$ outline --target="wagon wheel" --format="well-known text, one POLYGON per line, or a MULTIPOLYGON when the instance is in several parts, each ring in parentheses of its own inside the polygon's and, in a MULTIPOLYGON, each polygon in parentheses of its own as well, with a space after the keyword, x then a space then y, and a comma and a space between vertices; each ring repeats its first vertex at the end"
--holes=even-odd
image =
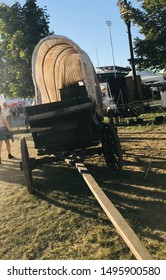
POLYGON ((102 139, 102 149, 105 160, 106 163, 108 167, 110 167, 111 170, 115 172, 120 171, 122 168, 122 154, 120 142, 116 131, 113 125, 111 124, 106 124, 105 126, 104 124, 102 139))
POLYGON ((30 194, 34 193, 33 192, 33 188, 32 190, 33 184, 32 172, 31 168, 29 155, 26 142, 25 137, 22 137, 20 140, 21 155, 22 159, 22 169, 24 172, 25 183, 27 187, 30 194))

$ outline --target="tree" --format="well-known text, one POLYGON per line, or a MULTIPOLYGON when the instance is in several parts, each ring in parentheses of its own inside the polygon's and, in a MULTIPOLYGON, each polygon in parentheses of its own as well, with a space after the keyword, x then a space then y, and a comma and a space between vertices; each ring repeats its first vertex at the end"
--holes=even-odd
POLYGON ((140 68, 158 69, 162 69, 166 70, 166 39, 165 41, 166 35, 166 4, 165 0, 137 0, 140 4, 140 9, 136 8, 132 6, 131 2, 125 3, 126 1, 119 0, 118 4, 120 8, 121 15, 125 22, 130 21, 139 26, 139 32, 144 35, 144 39, 135 38, 134 43, 134 50, 137 63, 140 68))
POLYGON ((36 4, 36 0, 27 0, 23 7, 17 2, 10 7, 4 4, 0 4, 0 64, 1 62, 0 73, 0 92, 8 96, 16 97, 29 97, 34 96, 34 88, 32 80, 31 65, 31 60, 33 51, 37 43, 44 37, 50 34, 49 29, 49 17, 46 13, 46 8, 43 9, 38 7, 36 4))

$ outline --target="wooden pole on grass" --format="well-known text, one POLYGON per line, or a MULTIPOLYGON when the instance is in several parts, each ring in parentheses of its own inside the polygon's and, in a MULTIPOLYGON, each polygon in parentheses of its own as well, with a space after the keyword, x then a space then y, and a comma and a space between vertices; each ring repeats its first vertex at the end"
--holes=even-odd
POLYGON ((136 258, 136 259, 141 260, 151 260, 153 259, 138 237, 127 223, 120 213, 109 199, 105 194, 84 165, 84 164, 80 163, 76 163, 76 167, 81 174, 82 174, 83 178, 92 192, 95 197, 105 212, 108 217, 115 227, 118 232, 121 236, 136 258))

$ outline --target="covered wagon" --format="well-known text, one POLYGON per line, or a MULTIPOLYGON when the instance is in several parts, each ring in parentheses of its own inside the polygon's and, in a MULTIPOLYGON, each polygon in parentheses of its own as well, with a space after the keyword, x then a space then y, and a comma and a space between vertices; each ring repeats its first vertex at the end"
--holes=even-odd
POLYGON ((66 37, 58 35, 52 35, 46 37, 38 43, 33 53, 32 60, 32 73, 35 90, 35 105, 30 107, 26 107, 27 122, 30 128, 36 149, 38 150, 38 156, 42 156, 39 159, 29 158, 29 155, 25 137, 21 138, 21 151, 22 157, 21 168, 24 172, 25 181, 30 193, 33 193, 33 187, 32 170, 38 166, 62 159, 69 159, 74 162, 79 161, 83 162, 86 156, 93 153, 95 146, 95 152, 103 153, 107 165, 114 171, 120 170, 122 166, 122 158, 119 140, 115 128, 110 124, 105 124, 103 120, 102 99, 99 82, 95 70, 91 61, 87 54, 74 42, 66 37))

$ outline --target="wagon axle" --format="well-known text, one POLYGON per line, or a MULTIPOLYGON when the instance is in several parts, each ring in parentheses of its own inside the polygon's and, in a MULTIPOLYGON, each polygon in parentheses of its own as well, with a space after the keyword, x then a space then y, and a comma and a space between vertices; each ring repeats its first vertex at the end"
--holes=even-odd
MULTIPOLYGON (((59 160, 55 157, 51 156, 49 157, 45 157, 40 159, 30 158, 29 159, 29 165, 31 170, 33 170, 39 167, 44 165, 45 164, 50 164, 54 162, 56 162, 59 160)), ((20 168, 22 172, 23 170, 23 165, 21 161, 20 163, 20 168)))

